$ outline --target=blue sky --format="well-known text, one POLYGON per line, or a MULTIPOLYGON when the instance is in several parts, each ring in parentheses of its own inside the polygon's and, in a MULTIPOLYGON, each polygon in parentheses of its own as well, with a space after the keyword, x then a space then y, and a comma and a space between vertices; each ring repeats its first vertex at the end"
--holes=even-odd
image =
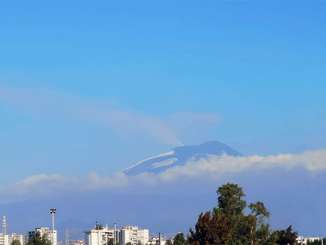
POLYGON ((48 174, 83 175, 93 172, 112 174, 143 158, 166 151, 179 144, 195 144, 210 140, 218 140, 226 143, 246 155, 258 154, 263 155, 322 149, 326 148, 326 97, 325 66, 326 62, 325 1, 247 1, 243 0, 207 1, 61 1, 49 2, 41 1, 1 2, 0 9, 0 159, 2 167, 0 184, 9 184, 28 176, 44 173, 48 174))

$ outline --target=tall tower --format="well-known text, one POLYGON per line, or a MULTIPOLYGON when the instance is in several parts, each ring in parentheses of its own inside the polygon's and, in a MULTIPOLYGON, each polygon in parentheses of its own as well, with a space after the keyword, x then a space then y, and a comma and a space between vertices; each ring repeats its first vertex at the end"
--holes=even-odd
POLYGON ((4 236, 7 235, 7 221, 6 216, 3 216, 2 221, 2 232, 4 236))
POLYGON ((52 220, 52 245, 56 245, 55 242, 55 219, 56 211, 58 211, 54 208, 52 208, 50 209, 50 213, 52 220))

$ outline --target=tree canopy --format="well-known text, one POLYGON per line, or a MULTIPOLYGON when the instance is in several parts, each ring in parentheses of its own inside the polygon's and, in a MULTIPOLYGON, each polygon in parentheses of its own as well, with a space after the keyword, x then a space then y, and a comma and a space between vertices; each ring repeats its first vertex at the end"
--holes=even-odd
POLYGON ((187 241, 188 244, 195 245, 264 245, 291 245, 296 244, 297 233, 293 231, 290 225, 286 230, 272 231, 268 223, 267 222, 270 214, 264 204, 261 202, 252 203, 248 205, 244 199, 245 195, 241 187, 236 184, 228 183, 218 188, 217 193, 218 197, 217 202, 217 207, 210 211, 200 214, 194 229, 191 229, 187 241))
POLYGON ((33 232, 31 233, 30 234, 28 240, 27 245, 52 245, 51 241, 45 236, 41 236, 39 232, 33 232))
POLYGON ((173 245, 184 245, 186 241, 186 240, 183 233, 179 233, 174 237, 173 241, 173 245))

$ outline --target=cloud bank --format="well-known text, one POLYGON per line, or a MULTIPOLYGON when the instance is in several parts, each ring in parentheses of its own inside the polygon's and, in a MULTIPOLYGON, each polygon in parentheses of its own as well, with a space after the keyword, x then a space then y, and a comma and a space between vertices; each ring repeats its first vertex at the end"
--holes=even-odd
POLYGON ((3 197, 2 201, 7 201, 22 200, 34 196, 50 196, 54 193, 72 193, 76 192, 81 193, 86 192, 106 190, 124 191, 129 188, 138 187, 145 188, 154 188, 164 185, 178 185, 179 181, 202 179, 211 180, 215 180, 227 175, 241 175, 241 173, 247 173, 278 169, 282 171, 290 171, 294 169, 302 169, 310 173, 316 173, 326 171, 326 149, 308 151, 298 154, 284 154, 264 156, 260 156, 256 155, 252 156, 238 157, 227 156, 217 157, 213 156, 206 159, 192 160, 183 166, 177 166, 166 171, 160 174, 153 174, 145 173, 135 176, 128 176, 122 173, 118 173, 110 176, 102 176, 94 172, 85 177, 67 176, 52 174, 42 174, 31 176, 14 184, 2 188, 0 192, 3 197))

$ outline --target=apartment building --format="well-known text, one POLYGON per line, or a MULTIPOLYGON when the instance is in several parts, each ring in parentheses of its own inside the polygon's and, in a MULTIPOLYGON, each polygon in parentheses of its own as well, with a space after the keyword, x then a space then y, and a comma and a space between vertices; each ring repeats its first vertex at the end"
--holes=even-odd
POLYGON ((5 235, 2 233, 0 233, 0 245, 10 245, 9 240, 9 235, 5 235))
POLYGON ((16 233, 11 234, 3 235, 3 233, 0 233, 0 245, 10 245, 15 241, 19 241, 19 243, 20 245, 24 245, 24 235, 20 234, 16 234, 16 233))
POLYGON ((99 245, 118 244, 118 240, 119 236, 118 231, 113 228, 106 227, 100 226, 102 225, 97 224, 94 229, 92 229, 89 231, 85 232, 86 235, 85 240, 85 244, 88 245, 99 245))
POLYGON ((297 239, 297 243, 300 245, 307 245, 310 241, 310 243, 320 241, 322 241, 322 238, 320 237, 307 237, 299 236, 297 239))
POLYGON ((36 234, 38 234, 42 237, 44 237, 48 239, 51 243, 53 245, 57 245, 57 232, 56 230, 52 231, 53 230, 48 227, 39 227, 41 228, 37 228, 33 231, 29 232, 28 236, 30 237, 36 234))
POLYGON ((89 231, 85 232, 86 237, 85 238, 85 245, 124 245, 128 244, 135 245, 141 244, 145 245, 149 243, 149 230, 145 229, 140 229, 136 226, 125 226, 119 229, 111 228, 102 226, 97 224, 94 229, 92 229, 89 231))
POLYGON ((126 226, 120 229, 120 245, 124 245, 128 244, 135 245, 141 244, 143 245, 148 244, 149 240, 149 230, 147 229, 140 229, 136 226, 126 226))

